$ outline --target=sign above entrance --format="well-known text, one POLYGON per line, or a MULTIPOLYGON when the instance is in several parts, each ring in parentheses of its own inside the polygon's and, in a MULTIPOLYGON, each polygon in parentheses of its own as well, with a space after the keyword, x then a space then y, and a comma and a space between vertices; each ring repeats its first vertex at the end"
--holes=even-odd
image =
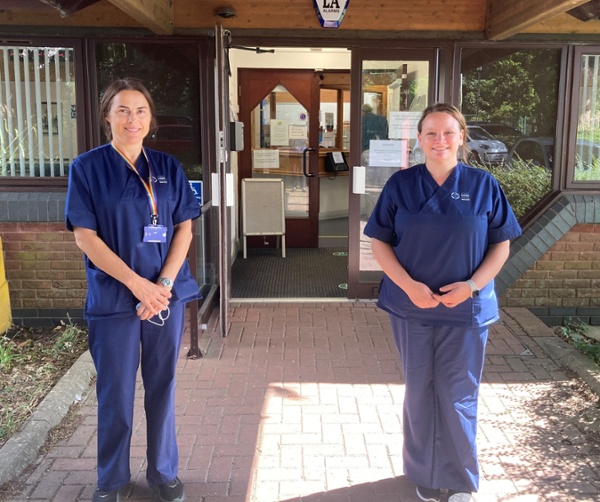
POLYGON ((339 27, 348 7, 350 0, 313 0, 315 9, 322 27, 327 28, 337 28, 339 27))

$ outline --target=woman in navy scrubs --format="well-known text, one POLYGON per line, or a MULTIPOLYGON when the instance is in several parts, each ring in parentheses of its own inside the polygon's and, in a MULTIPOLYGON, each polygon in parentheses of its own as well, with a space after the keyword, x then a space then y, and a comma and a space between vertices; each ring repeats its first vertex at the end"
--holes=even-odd
POLYGON ((452 105, 439 103, 426 108, 418 124, 418 140, 425 154, 426 162, 397 172, 387 181, 364 231, 372 240, 372 251, 384 273, 380 289, 378 305, 389 313, 393 334, 400 353, 405 380, 405 396, 403 412, 403 456, 405 475, 415 483, 420 501, 440 502, 443 490, 448 490, 449 502, 468 502, 480 483, 476 449, 477 403, 489 325, 499 318, 494 279, 509 256, 510 240, 521 235, 521 229, 497 181, 486 171, 467 166, 458 161, 458 149, 465 150, 466 122, 460 111, 452 105))
POLYGON ((74 233, 77 245, 84 253, 88 290, 84 313, 89 329, 89 346, 97 371, 98 425, 98 487, 93 496, 93 502, 119 502, 121 489, 130 481, 130 445, 132 432, 136 375, 140 363, 145 392, 144 399, 147 427, 147 479, 154 492, 154 501, 171 502, 184 501, 184 488, 178 477, 178 451, 176 439, 174 406, 176 366, 184 327, 185 303, 200 296, 198 286, 191 273, 186 259, 192 236, 192 220, 199 216, 199 205, 180 164, 172 156, 144 148, 141 144, 155 122, 155 108, 150 94, 140 81, 129 78, 113 82, 105 91, 100 106, 100 113, 109 143, 78 156, 70 167, 66 211, 66 225, 74 233))

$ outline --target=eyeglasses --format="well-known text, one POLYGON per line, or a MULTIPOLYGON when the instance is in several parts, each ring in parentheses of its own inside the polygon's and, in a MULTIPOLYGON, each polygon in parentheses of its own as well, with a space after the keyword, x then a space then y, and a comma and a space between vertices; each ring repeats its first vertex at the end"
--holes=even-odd
MULTIPOLYGON (((155 325, 160 326, 164 326, 166 320, 169 318, 170 314, 170 309, 167 305, 166 309, 165 309, 161 311, 152 318, 146 320, 149 322, 155 325), (159 321, 160 322, 158 322, 151 320, 155 317, 158 317, 159 321), (162 314, 166 311, 166 315, 162 314)), ((136 305, 136 311, 141 306, 141 302, 136 305)))

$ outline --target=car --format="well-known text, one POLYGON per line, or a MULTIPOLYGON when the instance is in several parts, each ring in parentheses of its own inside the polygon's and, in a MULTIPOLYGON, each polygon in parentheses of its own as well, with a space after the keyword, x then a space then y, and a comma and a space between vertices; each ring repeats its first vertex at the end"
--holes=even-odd
MULTIPOLYGON (((505 161, 508 151, 505 144, 491 136, 491 135, 479 126, 467 126, 467 138, 466 145, 469 150, 467 162, 474 164, 494 165, 501 164, 505 161)), ((409 160, 409 165, 425 162, 425 157, 421 147, 417 142, 414 148, 410 151, 409 160)), ((460 159, 461 153, 459 148, 459 157, 460 159)))
POLYGON ((508 154, 506 161, 507 166, 513 166, 516 160, 520 160, 538 166, 544 167, 549 170, 553 169, 554 137, 527 137, 519 140, 513 146, 508 154))
POLYGON ((469 125, 478 126, 485 130, 495 138, 501 141, 506 145, 509 151, 517 141, 526 136, 520 131, 503 123, 479 122, 470 122, 469 125))
MULTIPOLYGON (((509 167, 514 164, 515 160, 520 160, 544 167, 549 170, 553 170, 554 141, 554 137, 527 137, 517 141, 509 153, 507 157, 506 163, 509 167)), ((587 169, 593 163, 600 159, 600 145, 588 140, 578 139, 576 143, 576 167, 580 169, 587 169)))
POLYGON ((508 153, 508 149, 504 143, 493 136, 480 126, 467 125, 467 140, 466 145, 469 150, 467 161, 474 164, 478 164, 495 165, 503 163, 506 159, 508 153))

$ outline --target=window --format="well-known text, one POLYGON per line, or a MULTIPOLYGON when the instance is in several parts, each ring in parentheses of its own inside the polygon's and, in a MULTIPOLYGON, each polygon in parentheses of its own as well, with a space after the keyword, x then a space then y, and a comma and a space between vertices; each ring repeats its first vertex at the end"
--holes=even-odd
POLYGON ((600 55, 588 54, 583 54, 581 58, 579 82, 579 105, 578 112, 577 133, 574 156, 575 160, 574 181, 600 181, 600 93, 599 89, 600 79, 600 55))
POLYGON ((190 180, 203 180, 201 145, 200 116, 199 46, 191 43, 176 44, 154 43, 98 43, 96 46, 98 88, 101 93, 107 85, 116 78, 129 77, 139 78, 148 89, 155 103, 158 127, 147 136, 144 143, 148 147, 172 154, 181 162, 187 175, 190 180))
POLYGON ((468 144, 472 152, 469 158, 471 164, 491 171, 500 182, 518 217, 522 217, 551 190, 552 177, 560 166, 553 163, 557 122, 561 55, 561 49, 501 47, 470 47, 461 49, 461 84, 459 100, 462 111, 471 129, 476 125, 488 132, 494 141, 481 141, 479 147, 488 156, 482 156, 474 145, 468 144), (493 147, 494 157, 489 157, 493 147))
POLYGON ((0 177, 57 177, 66 175, 70 164, 77 153, 77 138, 76 119, 77 115, 73 49, 66 47, 26 47, 0 46, 0 177))

